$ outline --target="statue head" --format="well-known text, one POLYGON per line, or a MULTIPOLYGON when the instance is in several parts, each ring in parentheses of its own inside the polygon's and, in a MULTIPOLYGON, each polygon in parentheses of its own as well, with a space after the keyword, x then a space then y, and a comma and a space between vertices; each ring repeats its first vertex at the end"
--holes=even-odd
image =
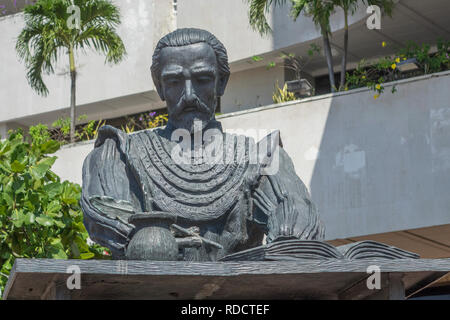
POLYGON ((159 40, 153 55, 153 62, 151 68, 152 77, 158 93, 162 100, 166 102, 168 110, 169 120, 174 127, 188 130, 192 133, 194 129, 194 121, 201 121, 203 129, 215 116, 215 111, 217 104, 217 98, 223 95, 230 73, 226 49, 220 41, 209 32, 201 29, 186 28, 177 30, 168 34, 159 40))

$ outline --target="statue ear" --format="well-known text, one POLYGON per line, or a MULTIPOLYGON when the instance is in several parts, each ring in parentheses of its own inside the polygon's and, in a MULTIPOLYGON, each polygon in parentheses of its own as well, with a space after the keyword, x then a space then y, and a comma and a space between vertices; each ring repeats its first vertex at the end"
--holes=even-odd
POLYGON ((218 79, 217 88, 217 96, 219 96, 219 97, 223 95, 228 81, 229 79, 229 74, 225 74, 227 75, 220 75, 222 76, 218 79))
POLYGON ((165 99, 162 88, 162 84, 160 80, 161 79, 158 79, 156 75, 151 71, 151 73, 152 79, 158 94, 163 102, 165 99))
POLYGON ((158 94, 163 102, 164 100, 165 102, 165 98, 163 92, 161 83, 158 83, 158 85, 156 85, 156 87, 158 94))

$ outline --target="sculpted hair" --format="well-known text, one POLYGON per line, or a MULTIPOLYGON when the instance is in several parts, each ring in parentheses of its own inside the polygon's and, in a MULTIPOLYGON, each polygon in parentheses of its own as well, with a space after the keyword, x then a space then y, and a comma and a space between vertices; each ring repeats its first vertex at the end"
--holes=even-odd
POLYGON ((191 28, 181 28, 183 29, 178 29, 168 34, 159 40, 154 52, 152 59, 151 73, 155 85, 159 90, 160 86, 160 73, 161 75, 160 56, 161 50, 166 47, 176 47, 189 45, 203 42, 209 44, 214 51, 217 59, 220 75, 221 77, 225 76, 228 77, 230 73, 227 52, 223 44, 212 34, 206 30, 191 28))

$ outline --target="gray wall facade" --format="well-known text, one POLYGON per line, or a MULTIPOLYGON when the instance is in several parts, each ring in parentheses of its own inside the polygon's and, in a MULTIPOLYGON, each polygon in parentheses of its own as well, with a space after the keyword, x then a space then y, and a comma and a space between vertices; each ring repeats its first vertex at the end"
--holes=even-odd
MULTIPOLYGON (((326 240, 446 224, 450 222, 450 135, 450 72, 436 74, 397 82, 397 93, 391 94, 389 85, 378 99, 373 98, 374 92, 364 88, 347 92, 327 95, 225 115, 219 118, 225 130, 252 129, 256 132, 261 129, 271 130, 280 129, 283 145, 293 160, 296 171, 307 186, 326 226, 326 240)), ((53 169, 64 178, 81 183, 81 168, 83 160, 93 146, 92 141, 78 145, 67 146, 58 152, 59 157, 53 169)))

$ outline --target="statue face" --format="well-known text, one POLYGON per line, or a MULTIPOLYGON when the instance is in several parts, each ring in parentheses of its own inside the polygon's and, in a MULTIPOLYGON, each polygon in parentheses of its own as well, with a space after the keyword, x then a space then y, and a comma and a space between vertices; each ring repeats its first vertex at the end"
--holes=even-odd
POLYGON ((162 98, 166 101, 170 120, 175 127, 186 129, 192 133, 194 130, 194 121, 202 120, 202 129, 206 126, 211 119, 214 119, 217 97, 217 92, 221 90, 222 81, 219 78, 218 66, 216 56, 213 49, 207 43, 198 43, 179 47, 167 47, 162 49, 160 57, 161 69, 161 73, 160 77, 162 98))

